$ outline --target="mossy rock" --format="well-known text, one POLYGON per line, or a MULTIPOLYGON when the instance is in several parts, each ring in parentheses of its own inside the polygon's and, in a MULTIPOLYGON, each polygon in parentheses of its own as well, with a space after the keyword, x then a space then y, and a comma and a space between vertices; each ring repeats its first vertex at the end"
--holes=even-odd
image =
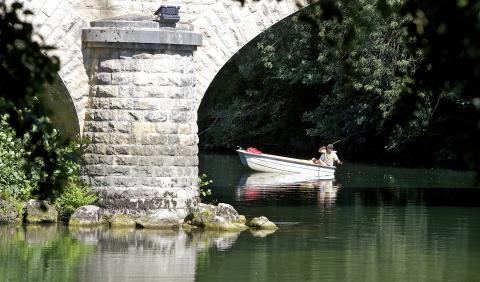
POLYGON ((220 223, 208 223, 204 228, 205 230, 218 231, 225 231, 229 232, 242 231, 248 228, 244 223, 238 222, 222 222, 220 223))
POLYGON ((199 204, 195 210, 185 218, 185 223, 207 230, 216 231, 241 231, 247 229, 245 217, 243 215, 239 215, 235 209, 230 205, 221 203, 217 206, 204 204, 199 204))
POLYGON ((110 226, 113 228, 129 228, 136 227, 135 217, 134 219, 133 216, 125 214, 114 214, 110 219, 110 226))
POLYGON ((103 216, 103 210, 97 206, 91 205, 87 205, 78 208, 72 215, 70 218, 69 223, 70 226, 96 226, 101 225, 105 223, 103 216))
POLYGON ((239 215, 238 221, 237 222, 244 224, 246 224, 247 221, 244 215, 239 215))
POLYGON ((25 204, 24 203, 8 201, 0 198, 0 224, 7 224, 5 223, 12 224, 10 223, 17 224, 22 223, 22 211, 25 204))
POLYGON ((181 226, 181 221, 176 213, 172 210, 165 209, 161 209, 154 213, 155 214, 141 216, 135 221, 138 228, 142 228, 151 229, 177 229, 181 226))
POLYGON ((26 210, 25 221, 32 224, 43 223, 56 223, 58 220, 58 212, 56 208, 47 201, 35 200, 29 200, 26 205, 26 210))
POLYGON ((106 222, 100 221, 96 222, 79 220, 80 219, 71 219, 73 218, 69 219, 68 225, 72 227, 94 227, 106 224, 106 222))
POLYGON ((247 227, 248 226, 251 228, 259 230, 277 230, 278 228, 274 223, 268 220, 269 219, 263 216, 259 216, 261 217, 256 217, 251 220, 247 223, 247 227))

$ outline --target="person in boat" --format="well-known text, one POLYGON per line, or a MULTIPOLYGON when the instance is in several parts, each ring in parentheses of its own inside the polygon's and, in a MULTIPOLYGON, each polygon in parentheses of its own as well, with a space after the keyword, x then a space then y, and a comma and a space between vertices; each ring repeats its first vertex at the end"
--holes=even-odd
POLYGON ((320 158, 327 166, 332 166, 336 163, 337 164, 342 164, 342 162, 340 161, 332 144, 328 144, 325 151, 320 158))
MULTIPOLYGON (((320 159, 319 159, 312 158, 312 161, 316 164, 323 165, 321 166, 326 166, 328 165, 324 162, 325 161, 321 159, 323 157, 320 157, 320 159)), ((327 147, 324 146, 320 147, 318 151, 321 155, 322 156, 326 153, 326 148, 327 147)))

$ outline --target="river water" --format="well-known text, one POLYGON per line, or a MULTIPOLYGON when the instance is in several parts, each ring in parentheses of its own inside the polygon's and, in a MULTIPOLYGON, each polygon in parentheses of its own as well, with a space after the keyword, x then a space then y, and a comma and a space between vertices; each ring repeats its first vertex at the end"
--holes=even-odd
POLYGON ((390 281, 480 281, 480 189, 473 187, 473 173, 459 171, 397 168, 357 164, 346 164, 339 168, 336 181, 303 181, 295 177, 253 173, 242 168, 237 156, 215 155, 201 155, 199 169, 214 181, 209 187, 213 193, 205 201, 230 203, 242 214, 248 217, 265 215, 281 228, 272 234, 257 232, 230 233, 138 230, 97 228, 93 229, 72 229, 62 226, 0 226, 0 281, 390 281))

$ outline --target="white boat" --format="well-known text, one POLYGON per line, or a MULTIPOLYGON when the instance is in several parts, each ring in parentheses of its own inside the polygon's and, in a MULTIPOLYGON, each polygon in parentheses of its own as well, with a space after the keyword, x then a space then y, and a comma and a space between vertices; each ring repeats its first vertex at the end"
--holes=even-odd
POLYGON ((305 160, 285 157, 267 154, 254 154, 241 149, 237 150, 242 164, 253 170, 263 172, 270 172, 286 174, 301 174, 313 176, 319 179, 334 179, 334 176, 336 168, 333 166, 322 166, 314 163, 310 160, 305 160))

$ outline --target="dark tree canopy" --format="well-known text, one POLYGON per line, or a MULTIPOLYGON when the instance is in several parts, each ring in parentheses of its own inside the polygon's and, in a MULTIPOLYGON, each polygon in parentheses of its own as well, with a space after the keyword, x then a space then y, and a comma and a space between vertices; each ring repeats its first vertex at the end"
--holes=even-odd
MULTIPOLYGON (((480 20, 480 4, 476 1, 463 0, 457 1, 444 1, 419 0, 409 1, 402 7, 401 13, 412 15, 414 19, 408 23, 409 33, 416 37, 414 43, 409 47, 413 50, 422 50, 424 54, 415 74, 415 80, 411 84, 411 92, 406 94, 402 104, 405 105, 412 101, 419 103, 418 95, 411 94, 427 90, 432 93, 432 99, 436 101, 433 109, 437 122, 435 126, 440 133, 435 141, 440 143, 446 148, 457 147, 459 152, 467 163, 469 168, 474 169, 480 173, 480 86, 478 82, 480 78, 480 20)), ((411 109, 408 114, 416 114, 411 109)), ((400 104, 399 109, 403 108, 400 104)))
POLYGON ((237 145, 255 145, 272 151, 311 154, 316 146, 340 140, 337 147, 352 159, 410 163, 414 165, 439 166, 479 169, 479 114, 480 104, 478 80, 479 70, 479 5, 466 1, 448 1, 440 3, 433 1, 372 0, 338 1, 321 0, 278 24, 257 38, 226 65, 207 92, 199 113, 202 148, 213 149, 231 148, 237 145))

